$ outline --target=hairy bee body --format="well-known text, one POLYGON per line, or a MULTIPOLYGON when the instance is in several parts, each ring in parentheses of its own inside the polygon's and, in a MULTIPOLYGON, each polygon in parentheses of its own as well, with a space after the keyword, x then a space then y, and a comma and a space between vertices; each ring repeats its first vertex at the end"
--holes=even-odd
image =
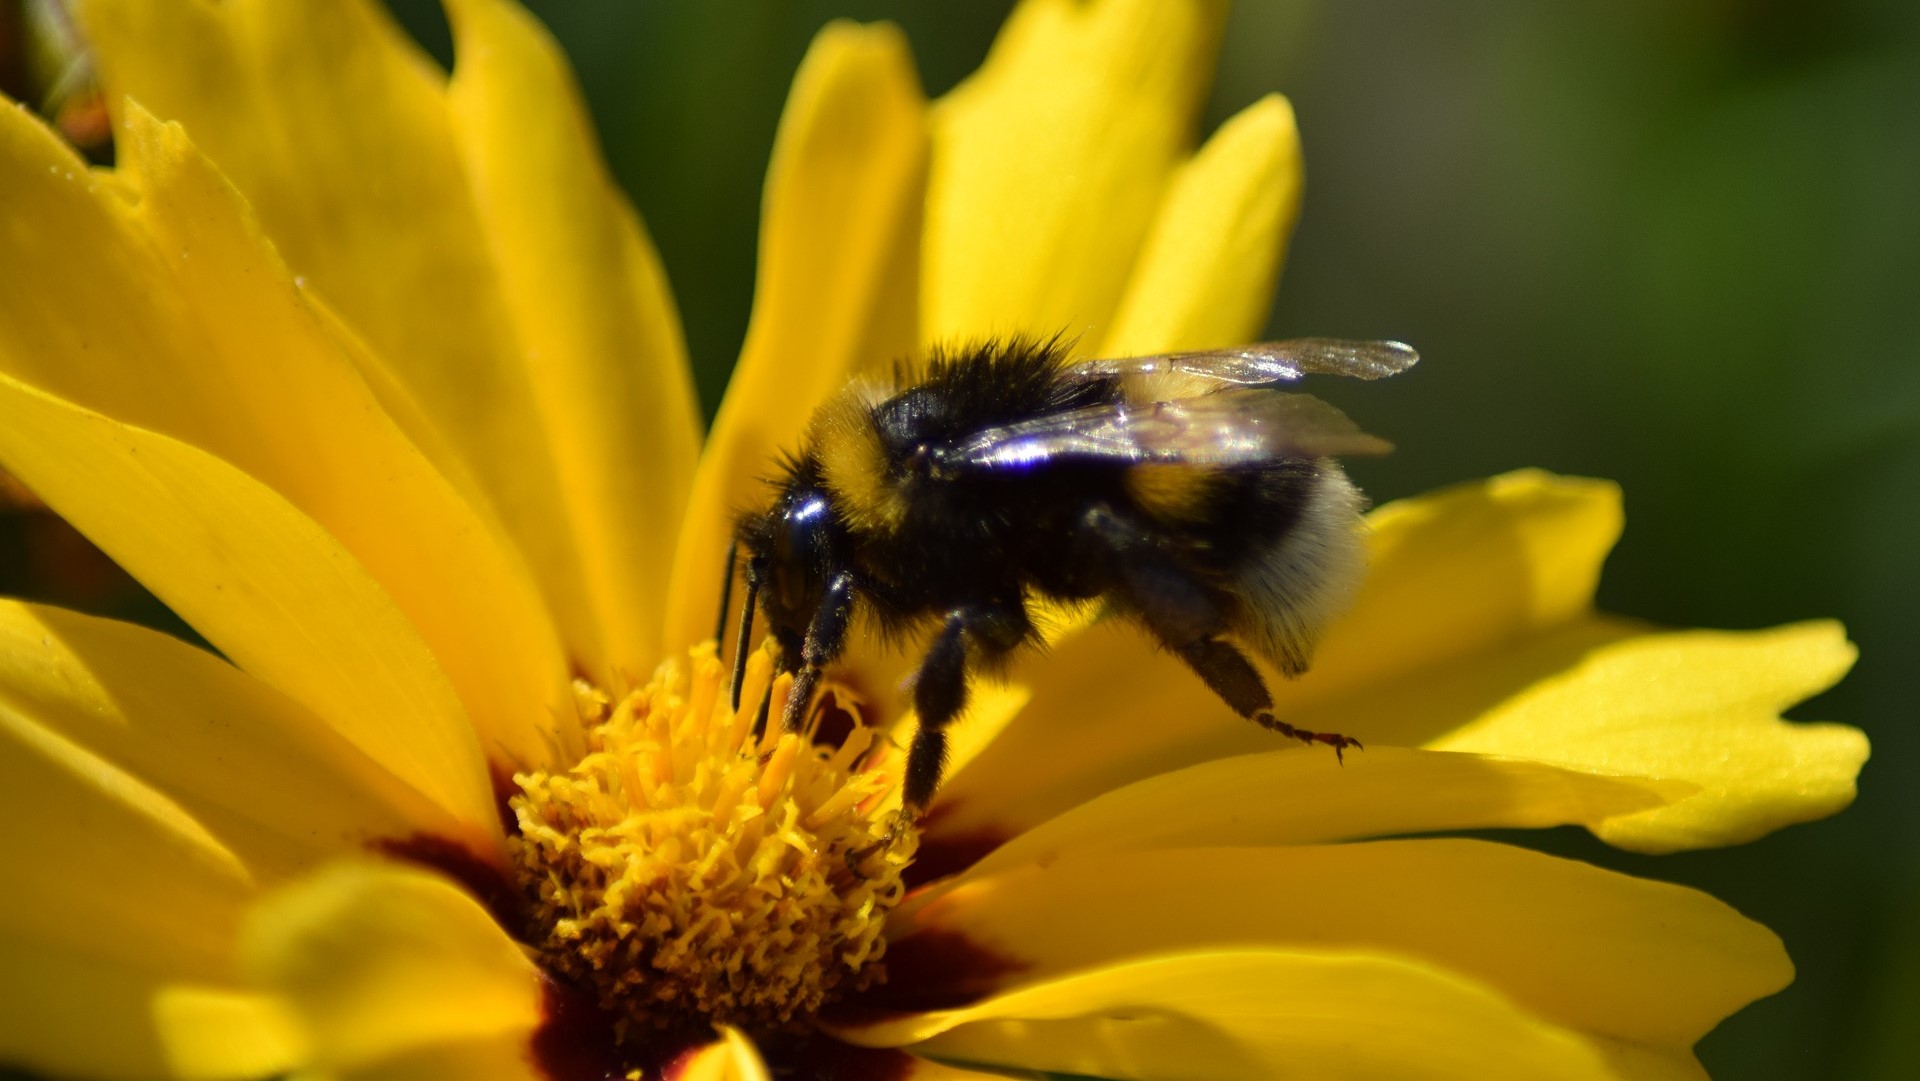
MULTIPOLYGON (((1056 343, 1013 339, 938 354, 888 381, 859 380, 818 411, 799 452, 785 462, 772 506, 740 518, 736 539, 748 554, 749 623, 756 598, 796 682, 785 724, 799 727, 820 669, 840 653, 857 609, 894 635, 934 627, 913 695, 922 726, 909 760, 905 800, 916 811, 929 801, 944 762, 944 726, 965 708, 967 671, 992 667, 1037 638, 1029 600, 1091 601, 1135 622, 1193 669, 1236 711, 1285 733, 1345 748, 1346 737, 1298 731, 1271 717, 1265 684, 1235 643, 1246 645, 1290 677, 1306 669, 1316 631, 1341 607, 1363 568, 1359 496, 1333 455, 1384 450, 1324 403, 1274 388, 1305 370, 1374 375, 1271 350, 1071 364, 1056 343)), ((1288 344, 1370 350, 1376 364, 1385 345, 1315 342, 1288 344)), ((1410 350, 1394 346, 1392 371, 1412 363, 1410 350)))

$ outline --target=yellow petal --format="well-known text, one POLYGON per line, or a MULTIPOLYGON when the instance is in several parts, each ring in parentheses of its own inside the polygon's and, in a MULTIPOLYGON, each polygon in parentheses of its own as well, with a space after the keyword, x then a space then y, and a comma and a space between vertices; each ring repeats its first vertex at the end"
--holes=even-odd
POLYGON ((35 605, 0 600, 0 705, 10 707, 122 769, 181 806, 254 869, 282 876, 334 853, 382 838, 456 834, 459 828, 440 810, 345 741, 311 712, 203 650, 143 628, 35 605))
MULTIPOLYGON (((1625 848, 1653 852, 1744 843, 1781 827, 1834 814, 1854 800, 1856 775, 1869 754, 1862 732, 1845 725, 1786 723, 1782 710, 1835 684, 1851 666, 1857 654, 1837 623, 1815 622, 1756 632, 1685 631, 1617 636, 1567 659, 1567 640, 1584 642, 1579 628, 1516 651, 1502 662, 1522 671, 1553 665, 1554 674, 1489 707, 1480 695, 1486 685, 1460 674, 1439 673, 1416 692, 1425 711, 1459 717, 1460 726, 1434 740, 1435 747, 1528 757, 1582 769, 1681 779, 1700 786, 1701 792, 1671 806, 1615 817, 1594 829, 1603 839, 1625 848)), ((1368 706, 1387 711, 1412 696, 1410 687, 1368 706)))
POLYGON ((975 1070, 898 1051, 888 1051, 868 1053, 882 1057, 855 1060, 861 1065, 873 1064, 870 1076, 896 1078, 900 1081, 1004 1081, 1008 1078, 1031 1078, 1038 1081, 1046 1075, 1021 1069, 1007 1070, 975 1070))
POLYGON ((1010 15, 984 65, 940 102, 935 114, 921 277, 922 341, 1022 331, 1077 336, 1090 347, 1102 339, 1177 161, 1190 145, 1197 111, 1205 96, 1226 4, 1213 0, 1027 0, 1010 15))
POLYGON ((1521 470, 1381 506, 1367 518, 1372 535, 1368 575, 1351 611, 1331 627, 1314 660, 1314 670, 1292 689, 1295 702, 1324 698, 1335 691, 1368 684, 1382 674, 1445 661, 1501 645, 1521 635, 1557 624, 1589 609, 1604 558, 1618 538, 1623 524, 1619 488, 1611 482, 1559 476, 1537 470, 1521 470))
POLYGON ((802 1043, 796 1050, 784 1050, 776 1060, 785 1076, 840 1079, 866 1079, 883 1078, 892 1081, 1005 1081, 1009 1076, 1039 1080, 1045 1075, 1023 1071, 1010 1074, 1002 1070, 983 1071, 931 1060, 888 1046, 859 1046, 827 1038, 815 1038, 802 1043))
POLYGON ((1658 1048, 1596 1038, 1594 1042, 1604 1055, 1613 1074, 1623 1081, 1712 1081, 1690 1049, 1658 1048))
POLYGON ((1577 1034, 1529 1015, 1502 996, 1469 980, 1403 959, 1366 953, 1236 949, 1156 957, 1025 985, 970 1006, 847 1034, 849 1039, 894 1041, 910 1032, 931 1034, 914 1051, 964 1061, 1139 1081, 1187 1078, 1385 1081, 1391 1078, 1616 1081, 1598 1050, 1577 1034))
POLYGON ((768 1081, 770 1075, 757 1050, 746 1036, 732 1026, 721 1026, 721 1038, 695 1050, 686 1056, 675 1061, 674 1081, 768 1081))
POLYGON ((433 423, 433 436, 413 431, 423 447, 451 449, 459 459, 440 466, 478 478, 523 554, 578 666, 604 676, 607 663, 573 520, 562 500, 560 474, 535 392, 540 343, 523 340, 448 112, 445 77, 378 5, 362 0, 250 0, 221 4, 153 4, 135 0, 85 0, 80 13, 122 131, 129 120, 121 100, 130 94, 163 120, 179 120, 246 198, 289 267, 372 346, 371 361, 407 389, 433 423))
POLYGON ((223 973, 240 907, 253 891, 253 878, 236 857, 178 805, 131 775, 0 702, 0 847, 10 863, 6 889, 0 891, 0 933, 159 971, 214 978, 223 973))
MULTIPOLYGON (((1296 681, 1268 680, 1284 718, 1305 725, 1304 710, 1320 706, 1325 725, 1375 745, 1386 735, 1344 711, 1345 695, 1428 666, 1470 668, 1519 638, 1587 611, 1603 558, 1621 529, 1619 493, 1611 484, 1522 471, 1382 506, 1371 515, 1370 571, 1351 612, 1329 628, 1308 675, 1296 681)), ((1061 640, 1050 655, 1017 671, 1032 690, 1032 705, 941 791, 933 834, 952 837, 985 830, 1008 836, 1122 784, 1217 757, 1275 750, 1276 738, 1234 715, 1189 672, 1129 624, 1110 622, 1061 640)))
POLYGON ((150 1009, 153 1024, 161 1033, 170 1076, 190 1081, 236 1081, 281 1075, 301 1066, 312 1057, 303 1026, 288 1005, 276 996, 228 988, 173 984, 155 992, 150 1009))
POLYGON ((435 875, 371 862, 339 863, 269 897, 249 916, 242 938, 242 969, 256 985, 282 998, 305 1030, 316 1069, 341 1072, 370 1068, 445 1046, 508 1040, 521 1047, 541 1018, 539 973, 510 937, 466 894, 435 875))
MULTIPOLYGON (((1188 749, 1197 741, 1247 724, 1219 702, 1177 661, 1155 648, 1140 630, 1123 621, 1107 620, 1066 637, 1044 656, 1023 661, 1014 677, 1029 690, 1029 704, 941 786, 926 836, 929 842, 944 843, 988 837, 997 843, 1115 787, 1217 756, 1188 749)), ((972 719, 961 717, 955 735, 964 734, 972 719)))
MULTIPOLYGON (((967 707, 958 722, 948 727, 949 741, 945 760, 945 776, 949 779, 963 772, 967 765, 1024 711, 1032 696, 1026 686, 982 677, 970 687, 967 707)), ((869 755, 865 768, 891 771, 897 781, 904 776, 906 754, 918 735, 919 720, 910 703, 911 694, 904 694, 900 703, 902 710, 877 749, 869 755)), ((885 799, 889 806, 896 805, 902 796, 897 783, 885 799)), ((875 703, 874 715, 886 718, 886 703, 875 703)), ((908 653, 895 653, 915 665, 919 658, 908 653)), ((910 679, 911 668, 901 668, 901 675, 910 679)))
POLYGON ((314 522, 268 488, 219 459, 173 439, 83 410, 0 374, 0 463, 43 496, 52 508, 99 544, 238 665, 313 711, 374 760, 469 826, 480 837, 497 836, 498 824, 480 745, 444 675, 409 622, 356 559, 314 522))
POLYGON ((517 1035, 458 1040, 406 1049, 382 1059, 345 1068, 300 1071, 292 1075, 289 1081, 554 1081, 528 1056, 525 1036, 517 1035))
POLYGON ((913 265, 926 147, 926 106, 905 40, 896 26, 834 22, 818 34, 797 72, 776 137, 765 186, 754 309, 743 349, 701 459, 688 516, 680 532, 671 591, 667 649, 676 650, 711 635, 733 513, 764 501, 762 478, 773 469, 777 452, 795 449, 813 408, 843 385, 852 371, 902 353, 913 344, 912 332, 895 329, 888 310, 902 308, 889 292, 913 265))
POLYGON ((1203 846, 1310 844, 1429 832, 1494 828, 1540 828, 1573 823, 1595 825, 1612 817, 1661 806, 1695 792, 1692 785, 1586 774, 1525 761, 1384 747, 1350 755, 1343 766, 1328 755, 1303 748, 1219 759, 1149 778, 1105 794, 1012 838, 968 871, 961 882, 1030 863, 1046 865, 1066 854, 1203 846))
POLYGON ((182 440, 222 458, 278 492, 336 537, 388 591, 426 641, 499 756, 520 763, 544 762, 551 718, 566 701, 566 667, 537 595, 500 531, 479 516, 392 423, 250 218, 240 198, 175 126, 161 125, 133 105, 121 127, 119 183, 106 185, 20 110, 0 111, 0 180, 20 218, 0 239, 0 262, 35 269, 0 295, 0 370, 85 408, 182 440))
POLYGON ((900 1009, 948 1006, 1081 968, 1159 953, 1253 946, 1380 951, 1410 958, 1485 984, 1547 1021, 1598 1035, 1653 1046, 1687 1048, 1732 1011, 1787 984, 1792 969, 1774 935, 1703 893, 1626 876, 1504 845, 1462 840, 1418 840, 1303 847, 1190 849, 1075 855, 960 885, 924 906, 898 912, 889 936, 888 984, 866 996, 871 1005, 900 1009))
MULTIPOLYGON (((254 881, 240 861, 179 804, 27 714, 36 703, 17 698, 18 682, 7 677, 8 694, 0 697, 0 846, 10 866, 0 894, 0 1062, 60 1076, 143 1079, 165 1075, 167 1065, 150 1016, 152 998, 169 978, 224 979, 230 971, 233 935, 254 881)), ((8 648, 11 677, 30 665, 8 648)))
POLYGON ((152 1020, 152 1003, 167 979, 164 973, 0 931, 0 1050, 0 1069, 23 1069, 34 1075, 104 1081, 145 1081, 174 1076, 152 1020))
POLYGON ((699 423, 680 328, 657 254, 605 169, 576 86, 557 46, 527 12, 500 0, 458 0, 450 5, 458 63, 448 91, 453 124, 506 301, 537 376, 530 381, 549 439, 594 607, 613 666, 638 674, 650 671, 658 655, 673 532, 684 511, 698 449, 699 423))
POLYGON ((1176 172, 1153 223, 1099 355, 1123 356, 1236 344, 1257 336, 1265 324, 1287 241, 1297 218, 1302 183, 1299 140, 1292 110, 1285 99, 1272 94, 1239 113, 1218 130, 1193 159, 1176 172))

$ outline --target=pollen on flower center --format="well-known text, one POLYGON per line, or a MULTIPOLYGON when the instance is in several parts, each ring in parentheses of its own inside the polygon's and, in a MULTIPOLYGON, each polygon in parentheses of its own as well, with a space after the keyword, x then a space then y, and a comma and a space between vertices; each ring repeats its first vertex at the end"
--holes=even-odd
POLYGON ((761 652, 750 659, 737 714, 721 696, 722 669, 710 645, 695 649, 688 664, 665 664, 650 683, 615 702, 584 684, 579 687, 589 752, 567 772, 516 774, 520 793, 509 799, 521 831, 514 844, 521 882, 533 903, 533 941, 549 971, 595 994, 626 1038, 650 1029, 725 1023, 760 1031, 795 1027, 835 997, 879 978, 885 917, 904 891, 900 873, 913 855, 911 836, 889 843, 890 813, 879 808, 894 782, 862 766, 876 735, 857 727, 839 747, 817 746, 807 734, 754 731, 758 704, 771 679, 771 660, 761 652))

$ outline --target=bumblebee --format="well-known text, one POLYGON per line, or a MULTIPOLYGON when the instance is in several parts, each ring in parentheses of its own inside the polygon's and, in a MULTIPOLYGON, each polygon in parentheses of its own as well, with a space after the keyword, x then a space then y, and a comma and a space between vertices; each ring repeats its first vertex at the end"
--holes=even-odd
POLYGON ((735 708, 756 609, 763 613, 793 684, 781 722, 787 730, 803 730, 822 671, 842 654, 857 613, 865 612, 890 637, 933 628, 912 692, 920 726, 909 752, 902 799, 908 816, 928 807, 944 769, 948 726, 967 705, 969 672, 997 669, 1021 647, 1038 643, 1032 601, 1093 602, 1133 622, 1188 666, 1235 712, 1277 733, 1342 751, 1359 743, 1344 735, 1301 730, 1277 718, 1250 649, 1290 678, 1307 670, 1317 632, 1345 603, 1363 571, 1362 498, 1335 459, 1391 449, 1316 397, 1281 389, 1309 374, 1378 379, 1410 368, 1418 355, 1403 343, 1305 339, 1202 352, 1070 363, 1061 340, 1009 339, 942 350, 884 380, 857 380, 813 415, 801 450, 783 462, 770 506, 738 517, 727 583, 743 550, 746 596, 735 656, 735 708))

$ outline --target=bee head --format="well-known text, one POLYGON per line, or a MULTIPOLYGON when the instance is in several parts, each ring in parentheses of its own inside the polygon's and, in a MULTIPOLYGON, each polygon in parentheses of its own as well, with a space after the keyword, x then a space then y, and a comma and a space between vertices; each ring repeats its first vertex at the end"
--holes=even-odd
POLYGON ((826 488, 807 471, 797 471, 785 484, 770 509, 742 519, 738 536, 751 557, 763 568, 760 603, 777 636, 784 642, 796 642, 803 636, 814 614, 820 607, 826 583, 843 560, 845 529, 826 488))

